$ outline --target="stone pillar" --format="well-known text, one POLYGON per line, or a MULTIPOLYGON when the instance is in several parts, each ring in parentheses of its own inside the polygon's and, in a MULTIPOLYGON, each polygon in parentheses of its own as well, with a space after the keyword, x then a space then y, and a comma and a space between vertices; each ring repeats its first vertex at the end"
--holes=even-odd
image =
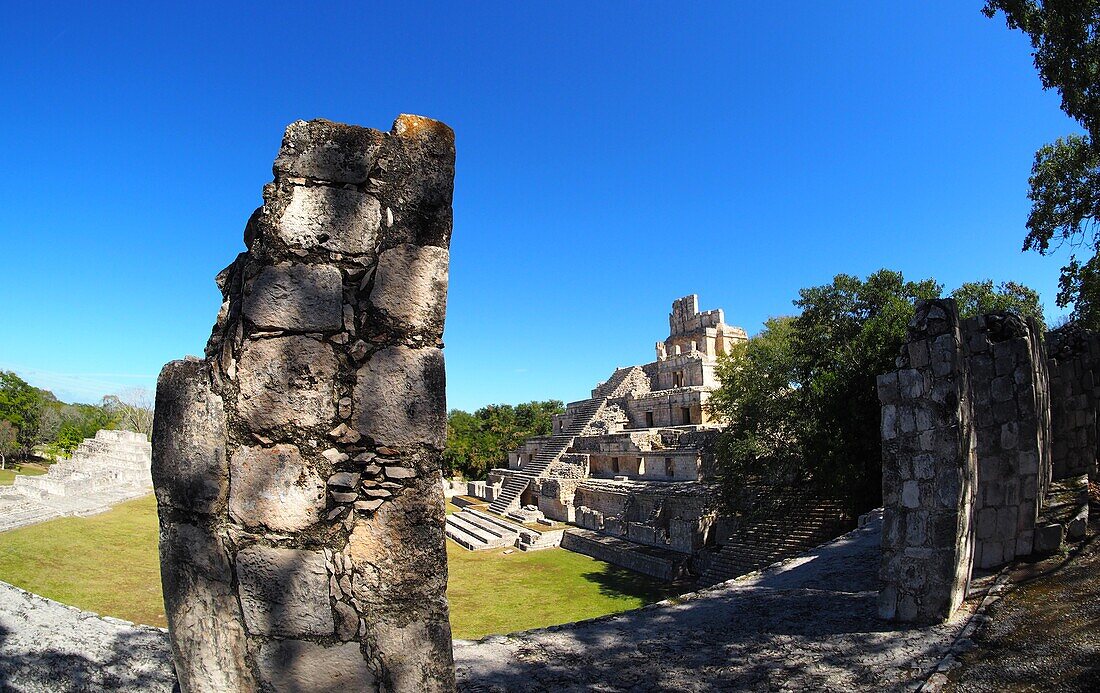
POLYGON ((1097 407, 1100 400, 1100 382, 1095 371, 1100 365, 1100 336, 1071 324, 1047 334, 1051 396, 1053 479, 1059 480, 1086 474, 1097 479, 1097 407))
POLYGON ((455 687, 447 604, 441 457, 445 426, 445 380, 442 344, 447 285, 454 158, 453 132, 442 123, 403 114, 388 133, 325 121, 295 122, 288 127, 262 207, 253 214, 244 233, 247 249, 217 279, 225 299, 203 360, 190 359, 167 364, 158 382, 152 464, 161 525, 160 547, 165 603, 176 668, 183 691, 334 690, 440 691, 455 687))
POLYGON ((1032 552, 1035 526, 1041 501, 1041 470, 1049 468, 1047 382, 1039 364, 1045 364, 1043 345, 1026 321, 1013 313, 996 313, 969 319, 963 323, 962 331, 967 343, 967 356, 978 458, 978 487, 975 506, 975 565, 980 568, 991 568, 1032 552))
POLYGON ((972 427, 965 354, 954 300, 917 301, 915 316, 909 324, 909 339, 898 360, 899 371, 878 377, 878 391, 882 406, 884 519, 880 575, 884 585, 879 597, 880 617, 901 621, 934 622, 946 620, 964 599, 971 572, 972 536, 970 519, 975 493, 975 440, 972 427))

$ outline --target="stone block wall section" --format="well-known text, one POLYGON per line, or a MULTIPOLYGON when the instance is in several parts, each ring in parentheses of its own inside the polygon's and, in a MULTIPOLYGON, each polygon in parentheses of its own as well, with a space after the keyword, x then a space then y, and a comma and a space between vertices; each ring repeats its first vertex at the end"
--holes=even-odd
POLYGON ((1047 348, 1049 356, 1053 464, 1052 479, 1059 480, 1086 474, 1093 479, 1099 478, 1097 467, 1097 411, 1100 406, 1100 344, 1100 336, 1073 325, 1069 325, 1047 333, 1047 348))
POLYGON ((454 678, 447 600, 441 457, 445 427, 445 380, 442 344, 447 289, 454 161, 454 134, 445 124, 402 114, 389 133, 319 120, 289 125, 261 206, 248 220, 244 252, 217 279, 225 299, 202 360, 191 358, 166 365, 158 381, 152 467, 161 524, 161 560, 165 603, 176 669, 183 691, 337 690, 452 691, 454 678))
POLYGON ((879 613, 883 618, 903 621, 936 622, 944 620, 960 605, 969 583, 972 554, 971 518, 976 492, 975 437, 970 412, 968 375, 961 332, 954 300, 918 301, 913 320, 908 324, 909 340, 898 359, 899 370, 879 377, 878 388, 882 412, 884 522, 880 573, 884 586, 879 595, 879 613))
POLYGON ((1041 503, 1043 487, 1040 470, 1050 470, 1048 382, 1043 371, 1046 359, 1037 324, 1010 313, 982 315, 963 322, 962 329, 966 344, 974 422, 977 441, 978 489, 974 511, 975 536, 974 563, 977 568, 990 568, 1032 553, 1035 527, 1041 503))

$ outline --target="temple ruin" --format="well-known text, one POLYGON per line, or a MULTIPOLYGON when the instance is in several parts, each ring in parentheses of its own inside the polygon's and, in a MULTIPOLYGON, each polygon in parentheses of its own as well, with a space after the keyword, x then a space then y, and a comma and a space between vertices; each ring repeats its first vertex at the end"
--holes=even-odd
POLYGON ((0 487, 0 532, 64 516, 81 516, 102 512, 120 502, 148 494, 152 486, 150 471, 151 447, 145 435, 128 430, 98 430, 94 437, 83 440, 73 451, 71 457, 51 464, 46 474, 38 476, 16 475, 12 487, 0 487))
POLYGON ((445 428, 445 379, 442 343, 447 290, 454 160, 454 133, 444 124, 417 116, 401 115, 388 133, 321 120, 293 122, 287 129, 260 207, 250 218, 244 233, 247 249, 216 278, 224 300, 203 359, 190 358, 166 364, 158 380, 153 448, 153 475, 158 502, 163 589, 175 666, 183 691, 331 690, 442 691, 454 689, 440 467, 445 428))
POLYGON ((1097 477, 1096 419, 1097 393, 1092 375, 1096 338, 1072 327, 1040 336, 1038 323, 1011 313, 994 313, 960 321, 953 299, 918 301, 896 371, 878 377, 882 414, 884 516, 879 611, 883 618, 901 621, 932 622, 947 620, 965 598, 974 569, 992 569, 1034 552, 1048 553, 1059 549, 1064 536, 1082 537, 1087 516, 1087 479, 1097 477))
POLYGON ((674 300, 669 317, 669 337, 655 344, 656 361, 617 369, 585 399, 567 404, 565 413, 554 416, 552 435, 531 438, 508 455, 508 467, 490 470, 486 481, 463 482, 459 491, 490 502, 488 508, 469 508, 447 517, 447 535, 466 548, 476 550, 512 545, 525 549, 557 545, 663 579, 692 576, 713 583, 746 572, 839 533, 842 523, 837 510, 795 500, 786 507, 799 532, 793 533, 778 525, 770 529, 779 537, 756 537, 772 544, 766 552, 739 543, 733 527, 717 513, 711 447, 724 426, 712 418, 706 404, 711 392, 720 385, 714 373, 720 356, 748 339, 744 329, 727 324, 722 309, 700 312, 696 294, 674 300), (539 524, 567 523, 568 529, 530 530, 539 524))

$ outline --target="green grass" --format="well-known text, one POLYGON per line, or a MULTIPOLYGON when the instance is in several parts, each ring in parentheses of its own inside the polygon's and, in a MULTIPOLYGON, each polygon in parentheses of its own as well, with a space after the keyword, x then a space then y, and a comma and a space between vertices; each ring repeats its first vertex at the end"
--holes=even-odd
POLYGON ((5 469, 0 470, 0 485, 12 485, 17 474, 21 474, 31 476, 41 475, 46 473, 46 469, 37 465, 29 464, 20 464, 8 463, 5 469))
MULTIPOLYGON (((0 534, 0 579, 28 590, 80 608, 141 623, 164 626, 157 553, 156 501, 152 495, 121 504, 107 513, 85 518, 64 518, 0 534)), ((448 540, 449 596, 454 637, 471 638, 569 622, 631 609, 675 594, 676 590, 654 580, 581 555, 558 549, 504 554, 504 550, 469 552, 448 540)))
POLYGON ((166 625, 161 595, 157 547, 158 537, 155 496, 151 495, 123 503, 104 513, 84 518, 62 518, 0 534, 0 579, 38 594, 85 609, 141 623, 162 626, 166 625))

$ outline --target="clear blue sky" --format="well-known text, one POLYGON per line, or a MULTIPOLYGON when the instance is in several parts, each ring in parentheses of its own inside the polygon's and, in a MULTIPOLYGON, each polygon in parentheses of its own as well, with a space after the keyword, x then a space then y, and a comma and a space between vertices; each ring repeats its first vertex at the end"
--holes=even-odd
POLYGON ((724 307, 728 321, 755 333, 767 317, 789 312, 798 290, 844 272, 863 275, 885 266, 954 286, 973 279, 1019 280, 1040 291, 1052 319, 1060 259, 1021 253, 1028 173, 1035 148, 1077 128, 1058 109, 1057 94, 1042 92, 1024 36, 980 15, 981 0, 733 3, 342 3, 184 4, 8 3, 0 21, 0 250, 0 364, 65 399, 87 401, 132 385, 152 386, 163 363, 202 350, 221 301, 212 278, 241 251, 244 222, 258 203, 286 123, 318 116, 385 129, 401 111, 433 116, 455 128, 458 152, 450 299, 446 336, 450 405, 464 408, 539 398, 580 399, 617 366, 653 360, 653 343, 666 335, 669 304, 678 296, 698 292, 702 309, 724 307))

